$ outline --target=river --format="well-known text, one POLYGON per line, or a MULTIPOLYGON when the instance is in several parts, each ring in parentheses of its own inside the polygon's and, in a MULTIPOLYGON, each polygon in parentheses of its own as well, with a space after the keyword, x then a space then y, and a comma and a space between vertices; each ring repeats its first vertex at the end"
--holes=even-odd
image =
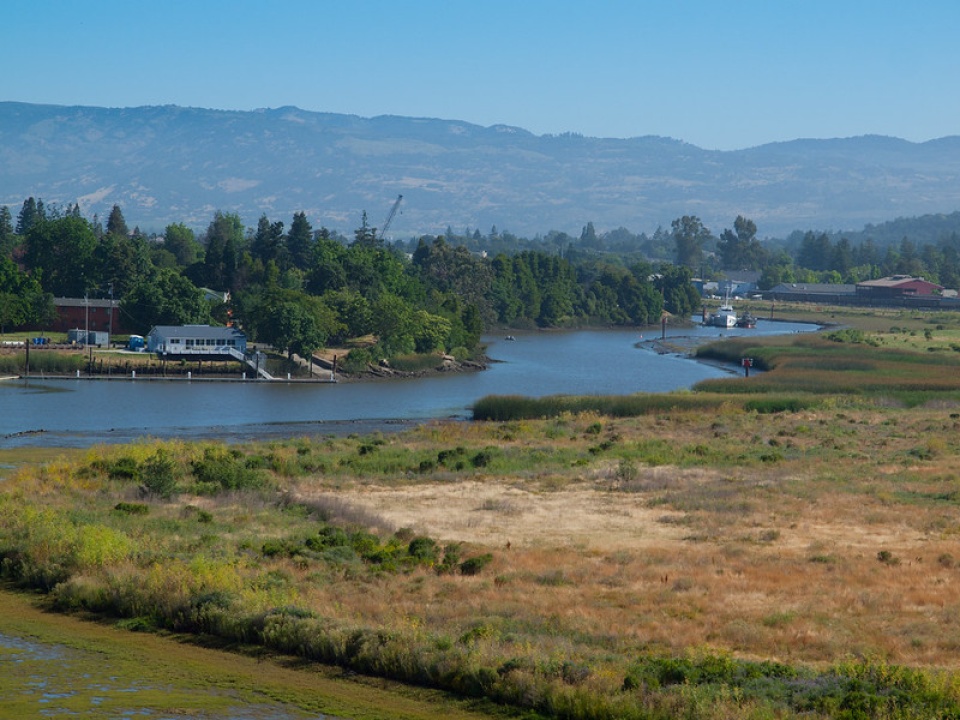
MULTIPOLYGON (((555 394, 626 394, 638 392, 665 392, 690 387, 701 380, 724 376, 737 370, 696 362, 682 355, 660 354, 637 344, 642 340, 660 337, 660 327, 640 330, 593 330, 521 333, 512 341, 497 337, 486 338, 491 365, 486 371, 443 374, 419 378, 324 384, 240 380, 225 382, 148 380, 108 381, 79 378, 8 380, 0 383, 0 448, 26 446, 81 447, 100 442, 126 442, 144 437, 241 440, 271 437, 362 432, 439 418, 465 418, 476 400, 490 394, 517 394, 537 397, 555 394)), ((666 336, 707 338, 745 334, 779 334, 814 330, 814 325, 759 320, 757 328, 722 330, 700 326, 668 328, 666 336)))

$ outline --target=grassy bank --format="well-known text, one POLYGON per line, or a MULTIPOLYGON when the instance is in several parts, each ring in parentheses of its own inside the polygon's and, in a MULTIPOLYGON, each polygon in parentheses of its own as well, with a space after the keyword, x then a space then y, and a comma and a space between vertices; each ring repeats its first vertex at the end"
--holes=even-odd
POLYGON ((403 435, 274 443, 235 449, 216 445, 158 444, 93 449, 78 458, 22 469, 0 484, 0 566, 8 580, 43 590, 56 609, 113 616, 123 628, 196 634, 476 698, 557 717, 948 717, 960 711, 955 661, 960 638, 956 533, 956 420, 944 409, 849 408, 832 405, 790 413, 757 414, 734 405, 677 409, 626 419, 570 413, 551 420, 429 425, 403 435))

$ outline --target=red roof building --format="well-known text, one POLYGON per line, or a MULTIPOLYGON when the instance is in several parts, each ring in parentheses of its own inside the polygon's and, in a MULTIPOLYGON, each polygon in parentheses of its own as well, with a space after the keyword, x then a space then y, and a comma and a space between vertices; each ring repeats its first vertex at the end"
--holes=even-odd
POLYGON ((879 279, 861 282, 856 285, 856 293, 859 298, 868 300, 872 298, 888 300, 922 296, 929 296, 940 295, 945 288, 937 284, 927 281, 922 278, 904 275, 897 275, 879 279))

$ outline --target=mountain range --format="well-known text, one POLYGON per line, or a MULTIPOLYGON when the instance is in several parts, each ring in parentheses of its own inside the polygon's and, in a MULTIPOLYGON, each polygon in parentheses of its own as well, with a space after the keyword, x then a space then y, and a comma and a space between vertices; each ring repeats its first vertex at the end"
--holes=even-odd
POLYGON ((592 138, 575 134, 539 135, 507 125, 484 127, 460 121, 390 116, 368 117, 305 111, 292 106, 244 112, 170 106, 107 108, 0 102, 0 205, 7 205, 15 216, 29 195, 63 207, 77 202, 85 216, 106 219, 114 203, 120 206, 129 225, 151 233, 177 221, 204 230, 217 210, 238 213, 246 226, 255 227, 261 214, 288 224, 295 212, 304 211, 314 228, 325 227, 351 236, 366 211, 370 226, 381 226, 399 194, 404 198, 387 236, 398 239, 470 229, 507 231, 529 238, 555 229, 577 235, 589 221, 600 231, 621 227, 649 233, 683 215, 696 215, 717 235, 740 214, 755 221, 761 237, 781 237, 795 230, 852 230, 899 217, 952 212, 960 209, 960 136, 917 143, 879 135, 825 140, 801 139, 731 151, 706 150, 675 139, 651 136, 626 139, 592 138))

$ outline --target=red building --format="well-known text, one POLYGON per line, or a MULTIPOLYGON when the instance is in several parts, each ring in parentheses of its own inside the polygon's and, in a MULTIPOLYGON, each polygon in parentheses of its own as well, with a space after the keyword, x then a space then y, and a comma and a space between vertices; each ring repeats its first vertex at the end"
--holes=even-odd
POLYGON ((119 309, 120 300, 102 299, 70 298, 54 298, 54 304, 56 309, 57 317, 50 329, 54 331, 66 332, 73 329, 118 333, 127 331, 120 320, 119 309))
POLYGON ((914 297, 940 295, 945 289, 941 286, 921 278, 904 275, 897 275, 880 279, 861 282, 856 285, 856 292, 858 299, 868 300, 872 299, 885 300, 894 300, 914 297))

